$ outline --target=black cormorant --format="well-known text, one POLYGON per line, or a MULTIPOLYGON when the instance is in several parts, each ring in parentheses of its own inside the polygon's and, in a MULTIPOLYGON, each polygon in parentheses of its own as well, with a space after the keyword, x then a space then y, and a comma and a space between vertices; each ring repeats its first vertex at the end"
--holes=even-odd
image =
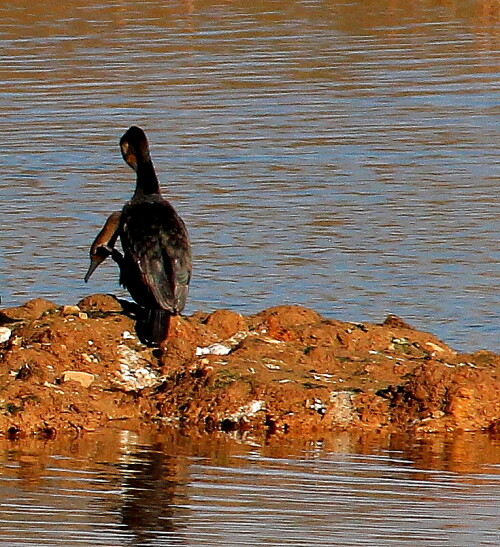
POLYGON ((147 329, 142 336, 149 344, 159 344, 167 338, 170 316, 179 314, 185 306, 191 274, 191 254, 188 234, 184 223, 170 203, 161 196, 158 181, 150 155, 147 137, 141 128, 133 126, 121 137, 120 146, 124 160, 137 174, 136 188, 133 196, 120 213, 112 213, 93 245, 91 251, 91 264, 86 279, 90 276, 96 267, 110 254, 120 267, 120 283, 129 291, 131 296, 144 310, 147 329), (120 239, 123 255, 113 248, 118 235, 120 239))

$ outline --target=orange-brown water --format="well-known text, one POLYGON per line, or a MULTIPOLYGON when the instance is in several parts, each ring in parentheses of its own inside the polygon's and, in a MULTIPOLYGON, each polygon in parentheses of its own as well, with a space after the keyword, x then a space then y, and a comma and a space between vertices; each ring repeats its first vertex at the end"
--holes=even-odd
POLYGON ((394 437, 339 435, 323 443, 286 444, 281 441, 258 446, 255 442, 216 437, 194 439, 170 434, 115 432, 72 440, 64 437, 51 442, 34 441, 0 442, 0 542, 4 545, 123 546, 127 545, 254 546, 396 545, 401 546, 498 545, 499 471, 500 443, 483 435, 464 434, 446 439, 437 435, 424 442, 394 437))

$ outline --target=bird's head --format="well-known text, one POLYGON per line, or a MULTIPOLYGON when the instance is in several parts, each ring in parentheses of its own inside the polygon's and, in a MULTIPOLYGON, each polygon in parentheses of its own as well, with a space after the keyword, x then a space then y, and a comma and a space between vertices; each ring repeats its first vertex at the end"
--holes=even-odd
POLYGON ((120 141, 120 148, 125 162, 137 173, 138 165, 146 163, 151 161, 148 141, 145 132, 140 128, 132 125, 122 137, 120 141))

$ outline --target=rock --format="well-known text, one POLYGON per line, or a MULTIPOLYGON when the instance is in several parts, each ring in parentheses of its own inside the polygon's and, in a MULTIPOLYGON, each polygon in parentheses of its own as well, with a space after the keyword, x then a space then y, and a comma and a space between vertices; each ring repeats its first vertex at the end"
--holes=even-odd
POLYGON ((287 305, 285 306, 278 306, 269 308, 258 314, 255 317, 259 322, 252 327, 260 332, 267 334, 274 339, 284 341, 291 341, 297 338, 297 333, 295 328, 302 325, 319 323, 322 319, 321 315, 309 309, 298 306, 287 305))
POLYGON ((219 343, 216 343, 206 347, 196 347, 196 356, 207 355, 211 354, 214 355, 226 355, 231 352, 231 348, 219 343))
POLYGON ((278 323, 284 328, 296 327, 305 324, 311 324, 323 320, 322 316, 318 313, 310 309, 294 305, 285 305, 267 308, 256 316, 265 320, 271 317, 275 318, 277 323, 278 323))
POLYGON ((125 345, 121 344, 117 347, 119 359, 120 372, 114 380, 114 385, 127 392, 141 391, 146 388, 155 386, 162 382, 160 377, 151 369, 151 364, 147 358, 149 352, 145 351, 141 352, 135 351, 125 345))
POLYGON ((355 412, 352 400, 353 400, 353 393, 348 391, 337 391, 331 393, 330 400, 330 404, 328 409, 328 413, 331 418, 332 424, 336 425, 345 426, 353 421, 355 417, 355 412))
POLYGON ((94 375, 86 372, 78 371, 70 371, 72 370, 63 372, 61 379, 63 383, 73 381, 79 383, 83 387, 88 388, 92 384, 95 379, 94 375))
POLYGON ((61 314, 64 316, 74 315, 78 316, 81 312, 80 308, 78 306, 74 305, 64 305, 61 310, 61 314))
POLYGON ((3 343, 9 340, 11 336, 12 332, 11 329, 10 329, 6 327, 0 327, 0 343, 3 343))
POLYGON ((257 412, 266 410, 266 405, 265 401, 261 400, 253 400, 247 404, 240 406, 236 411, 225 417, 223 421, 229 420, 230 422, 235 423, 252 418, 257 412))
POLYGON ((449 348, 444 348, 432 342, 426 342, 425 345, 426 347, 435 352, 442 353, 449 351, 449 348))
POLYGON ((167 340, 167 342, 160 358, 161 369, 164 374, 171 374, 176 371, 180 371, 190 367, 194 360, 196 350, 191 343, 182 338, 173 338, 167 340))

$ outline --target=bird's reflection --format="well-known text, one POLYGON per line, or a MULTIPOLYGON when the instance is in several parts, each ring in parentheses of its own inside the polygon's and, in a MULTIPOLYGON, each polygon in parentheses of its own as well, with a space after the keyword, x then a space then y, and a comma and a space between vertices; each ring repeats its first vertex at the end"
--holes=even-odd
POLYGON ((121 506, 117 508, 122 524, 133 534, 134 542, 139 544, 160 534, 171 534, 175 533, 177 546, 181 539, 178 534, 182 528, 180 516, 174 506, 179 504, 179 498, 183 493, 177 492, 181 480, 178 474, 178 463, 175 458, 166 453, 164 446, 159 443, 142 448, 138 445, 133 452, 126 455, 119 465, 122 477, 120 498, 121 506))

